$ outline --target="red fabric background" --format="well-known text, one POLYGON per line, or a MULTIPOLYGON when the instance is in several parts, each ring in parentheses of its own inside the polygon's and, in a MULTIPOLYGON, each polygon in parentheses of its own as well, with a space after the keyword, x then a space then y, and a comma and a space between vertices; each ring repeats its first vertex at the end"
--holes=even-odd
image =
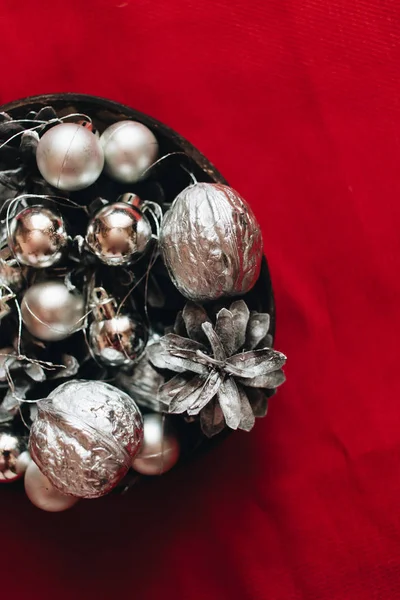
POLYGON ((134 106, 169 124, 198 146, 250 202, 261 222, 275 287, 278 312, 277 347, 288 354, 287 382, 271 405, 269 416, 250 434, 235 434, 212 454, 124 497, 82 503, 72 512, 55 515, 38 512, 13 486, 0 489, 1 598, 53 600, 100 598, 211 600, 363 600, 400 598, 400 379, 399 375, 400 277, 400 82, 400 10, 396 0, 107 0, 20 2, 7 0, 1 5, 0 101, 51 91, 76 91, 102 95, 134 106))

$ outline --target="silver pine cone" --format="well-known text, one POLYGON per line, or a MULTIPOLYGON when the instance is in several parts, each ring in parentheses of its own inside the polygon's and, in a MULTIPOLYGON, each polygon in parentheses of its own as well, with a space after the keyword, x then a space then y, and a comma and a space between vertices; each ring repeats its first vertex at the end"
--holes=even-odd
POLYGON ((229 309, 223 308, 217 315, 214 325, 202 306, 188 301, 182 313, 178 314, 173 333, 168 333, 148 349, 149 359, 156 368, 169 370, 178 373, 159 388, 159 400, 165 405, 167 412, 177 414, 186 413, 190 418, 199 415, 203 432, 210 437, 220 432, 226 425, 232 429, 252 430, 256 416, 264 416, 267 408, 267 390, 273 390, 284 382, 285 378, 282 367, 286 361, 285 355, 271 348, 272 338, 268 333, 271 317, 266 313, 250 312, 245 302, 241 300, 232 303, 229 309))

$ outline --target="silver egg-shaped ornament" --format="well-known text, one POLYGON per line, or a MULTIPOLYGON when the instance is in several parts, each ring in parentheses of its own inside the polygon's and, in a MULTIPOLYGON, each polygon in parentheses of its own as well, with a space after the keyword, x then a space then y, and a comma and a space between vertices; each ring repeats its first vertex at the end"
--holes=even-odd
POLYGON ((158 155, 158 143, 156 138, 150 129, 141 123, 127 120, 115 123, 107 128, 103 133, 100 138, 104 153, 105 161, 105 172, 113 179, 122 183, 134 183, 140 180, 144 176, 145 172, 155 161, 158 155))
POLYGON ((159 244, 163 260, 176 287, 185 297, 194 301, 203 301, 214 300, 224 296, 233 296, 245 294, 255 285, 260 273, 263 249, 263 243, 260 225, 250 207, 238 193, 228 186, 220 184, 196 183, 184 189, 176 198, 164 218, 161 228, 159 244))
POLYGON ((132 398, 112 385, 101 381, 71 380, 57 387, 48 397, 37 404, 38 411, 30 431, 30 454, 41 471, 58 491, 65 494, 83 498, 95 498, 105 495, 115 487, 128 471, 132 460, 138 451, 143 437, 143 423, 140 411, 132 398))
POLYGON ((51 185, 61 190, 70 191, 77 191, 89 187, 99 178, 104 166, 104 153, 99 139, 89 128, 77 123, 62 123, 51 128, 42 136, 37 147, 36 158, 38 169, 45 180, 51 185))
POLYGON ((9 226, 8 245, 16 260, 20 263, 29 267, 40 268, 48 268, 59 262, 67 245, 68 238, 63 218, 58 212, 40 205, 34 205, 24 209, 11 219, 9 226))
POLYGON ((92 297, 92 307, 94 320, 89 326, 89 344, 94 355, 100 362, 109 367, 129 367, 139 360, 145 350, 148 336, 148 331, 142 320, 138 315, 134 316, 119 311, 116 300, 108 296, 104 288, 95 288, 92 297))
POLYGON ((51 280, 34 284, 28 288, 23 297, 21 304, 21 314, 24 325, 33 336, 44 341, 57 341, 65 339, 83 327, 84 323, 85 305, 83 296, 77 290, 71 291, 62 281, 51 280))
POLYGON ((27 444, 26 439, 10 431, 0 431, 0 483, 13 482, 22 477, 29 463, 29 454, 27 451, 27 444))
POLYGON ((77 503, 80 499, 63 494, 56 489, 33 461, 31 461, 27 468, 24 480, 25 492, 30 501, 39 509, 49 512, 60 512, 69 509, 77 503))
POLYGON ((132 468, 136 471, 144 475, 160 475, 170 470, 178 461, 180 454, 180 444, 169 417, 163 414, 150 413, 143 416, 144 426, 144 433, 143 442, 137 455, 132 462, 132 468))
POLYGON ((98 259, 109 266, 120 266, 130 262, 145 252, 152 238, 151 226, 147 218, 136 205, 127 202, 120 201, 105 206, 95 214, 89 223, 86 236, 86 242, 89 248, 98 259))

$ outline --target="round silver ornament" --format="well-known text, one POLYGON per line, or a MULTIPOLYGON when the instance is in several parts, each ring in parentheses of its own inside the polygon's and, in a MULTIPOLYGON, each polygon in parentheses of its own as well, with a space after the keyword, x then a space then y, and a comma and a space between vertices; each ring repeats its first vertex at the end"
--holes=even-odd
POLYGON ((126 202, 117 202, 106 206, 97 213, 90 222, 87 230, 86 241, 91 251, 104 263, 111 266, 119 266, 129 262, 138 255, 145 252, 152 236, 152 231, 149 221, 136 206, 126 202))
POLYGON ((48 512, 60 512, 70 508, 78 502, 77 498, 60 493, 50 482, 33 461, 31 461, 26 472, 24 481, 25 487, 25 491, 29 499, 36 507, 48 512))
POLYGON ((132 366, 141 356, 145 350, 147 338, 147 329, 139 316, 135 317, 119 312, 117 304, 114 298, 108 296, 103 288, 96 288, 93 293, 93 312, 95 320, 91 324, 89 328, 89 344, 96 358, 109 367, 124 366, 132 366))
POLYGON ((133 469, 144 475, 160 475, 171 469, 177 462, 179 458, 180 450, 179 442, 168 418, 163 414, 146 414, 143 419, 144 423, 144 433, 143 442, 139 452, 132 462, 133 469))
POLYGON ((213 300, 225 296, 241 295, 249 291, 255 284, 259 276, 261 266, 263 245, 261 229, 251 209, 238 193, 226 185, 205 183, 197 183, 186 188, 179 194, 166 214, 161 228, 159 244, 162 255, 171 277, 178 290, 186 297, 195 301, 213 300))
POLYGON ((21 304, 21 313, 24 324, 32 335, 44 341, 58 341, 66 338, 82 328, 85 309, 83 296, 77 291, 71 292, 63 282, 54 280, 34 284, 26 291, 21 304))
POLYGON ((142 441, 143 433, 143 423, 140 411, 131 397, 111 385, 101 381, 89 381, 73 380, 65 383, 55 389, 47 399, 38 403, 38 412, 31 429, 30 438, 30 450, 32 458, 43 473, 60 492, 82 498, 95 498, 105 495, 114 488, 126 473, 142 441))
POLYGON ((149 128, 139 122, 131 121, 122 121, 113 124, 104 131, 100 138, 101 143, 104 151, 105 163, 105 171, 111 178, 123 183, 134 183, 141 179, 144 173, 154 162, 157 158, 158 154, 158 143, 154 135, 149 128))
POLYGON ((42 268, 47 268, 57 263, 62 257, 63 251, 67 244, 67 234, 62 216, 57 212, 40 205, 36 205, 24 209, 13 218, 10 223, 9 228, 8 244, 14 256, 18 262, 29 267, 42 268))
POLYGON ((104 154, 99 139, 88 128, 76 123, 63 123, 48 130, 40 140, 37 148, 36 157, 38 169, 45 180, 54 187, 67 191, 77 191, 88 187, 96 181, 102 172, 104 164, 104 154))
POLYGON ((10 431, 0 432, 0 483, 14 481, 20 478, 26 470, 29 459, 29 455, 27 452, 27 445, 25 440, 10 431))

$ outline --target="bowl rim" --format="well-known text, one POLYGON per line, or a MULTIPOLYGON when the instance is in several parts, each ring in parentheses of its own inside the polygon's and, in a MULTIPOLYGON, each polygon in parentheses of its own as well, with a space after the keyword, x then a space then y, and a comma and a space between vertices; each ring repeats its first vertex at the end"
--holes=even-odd
POLYGON ((197 149, 191 142, 172 128, 155 118, 149 115, 122 103, 100 96, 88 94, 71 92, 59 92, 61 93, 40 94, 21 98, 0 105, 0 111, 7 112, 21 109, 30 104, 52 105, 56 102, 91 102, 104 110, 105 108, 116 113, 127 113, 168 138, 171 139, 189 155, 198 165, 205 172, 217 183, 227 184, 226 180, 223 176, 204 154, 197 149))

